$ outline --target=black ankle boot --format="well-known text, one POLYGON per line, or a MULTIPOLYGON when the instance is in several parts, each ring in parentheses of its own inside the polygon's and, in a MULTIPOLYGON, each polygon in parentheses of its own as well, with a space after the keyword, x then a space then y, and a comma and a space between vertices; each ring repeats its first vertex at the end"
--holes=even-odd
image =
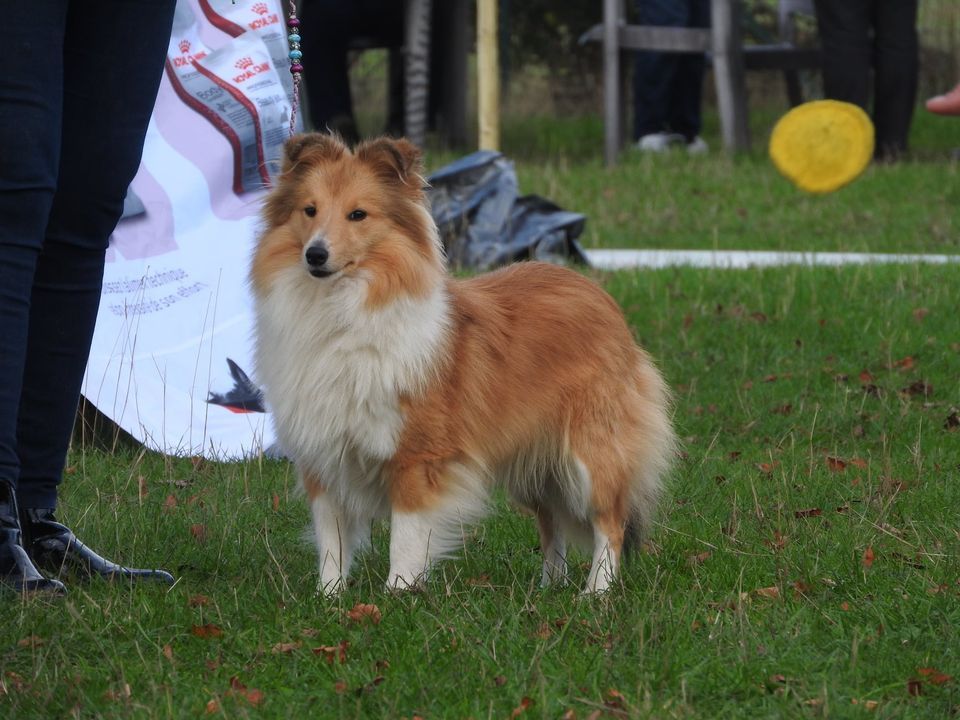
POLYGON ((0 584, 10 587, 19 592, 36 592, 57 595, 66 594, 66 588, 60 581, 44 577, 34 564, 23 545, 14 489, 6 482, 0 480, 0 584))
POLYGON ((25 546, 36 563, 52 574, 59 574, 66 570, 87 578, 97 576, 110 580, 138 580, 156 581, 170 585, 176 582, 171 574, 163 570, 127 568, 105 559, 79 541, 70 529, 56 520, 53 509, 45 508, 24 508, 20 517, 25 537, 25 546))

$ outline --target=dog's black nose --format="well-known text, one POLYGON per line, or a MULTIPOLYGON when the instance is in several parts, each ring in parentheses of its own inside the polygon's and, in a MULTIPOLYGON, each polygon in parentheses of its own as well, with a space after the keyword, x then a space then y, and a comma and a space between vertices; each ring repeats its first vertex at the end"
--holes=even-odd
POLYGON ((329 251, 322 245, 312 245, 305 250, 305 258, 308 265, 312 267, 323 267, 329 258, 329 251))

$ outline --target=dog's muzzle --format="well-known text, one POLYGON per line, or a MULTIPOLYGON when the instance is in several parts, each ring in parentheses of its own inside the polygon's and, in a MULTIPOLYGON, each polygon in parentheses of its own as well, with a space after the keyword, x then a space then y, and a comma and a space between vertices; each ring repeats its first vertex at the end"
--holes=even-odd
POLYGON ((325 245, 319 241, 308 246, 304 253, 304 257, 308 271, 313 277, 323 278, 332 275, 334 271, 327 266, 329 258, 329 252, 325 245))

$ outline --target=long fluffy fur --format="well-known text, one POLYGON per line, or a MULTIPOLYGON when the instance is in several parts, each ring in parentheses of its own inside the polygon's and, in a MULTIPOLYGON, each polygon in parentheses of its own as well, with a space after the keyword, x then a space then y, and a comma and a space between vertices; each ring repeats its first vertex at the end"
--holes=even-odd
POLYGON ((585 590, 604 591, 615 577, 626 535, 648 529, 674 449, 667 386, 645 352, 637 347, 616 303, 592 282, 569 270, 531 262, 467 280, 452 280, 445 272, 442 249, 423 194, 419 152, 407 141, 375 140, 350 151, 335 136, 300 135, 288 143, 281 178, 265 204, 263 229, 250 274, 256 302, 256 366, 282 447, 293 457, 310 500, 320 560, 320 586, 329 593, 342 587, 355 552, 368 538, 371 519, 388 516, 392 520, 389 585, 396 588, 421 582, 433 561, 458 549, 465 526, 483 515, 490 486, 502 482, 514 500, 536 515, 544 552, 543 583, 565 580, 567 538, 593 548, 593 562, 585 590), (304 250, 319 243, 329 251, 329 277, 309 274, 304 250))

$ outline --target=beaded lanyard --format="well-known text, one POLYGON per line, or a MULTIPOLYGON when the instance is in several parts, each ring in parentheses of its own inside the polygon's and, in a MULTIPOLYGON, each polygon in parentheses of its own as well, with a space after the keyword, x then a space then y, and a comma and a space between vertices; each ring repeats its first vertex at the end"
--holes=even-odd
POLYGON ((297 15, 296 0, 289 0, 290 10, 287 24, 289 31, 288 39, 290 46, 289 56, 290 60, 290 70, 293 81, 293 94, 290 121, 290 136, 294 134, 300 99, 301 75, 303 71, 302 58, 302 53, 300 49, 300 21, 297 15))

